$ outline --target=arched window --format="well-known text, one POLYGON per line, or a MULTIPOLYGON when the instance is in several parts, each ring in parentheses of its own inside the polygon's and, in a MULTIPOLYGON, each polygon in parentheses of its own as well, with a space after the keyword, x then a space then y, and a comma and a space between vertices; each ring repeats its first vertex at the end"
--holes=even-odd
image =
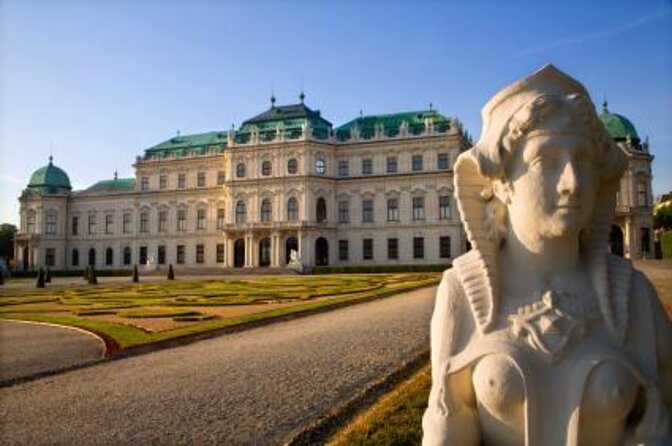
POLYGON ((244 178, 246 175, 246 165, 243 163, 238 163, 236 167, 236 177, 240 178, 244 178))
POLYGON ((236 223, 245 223, 246 221, 246 207, 245 202, 241 200, 237 202, 236 207, 236 212, 235 216, 236 220, 236 223))
POLYGON ((79 266, 79 253, 78 249, 73 249, 72 252, 72 266, 79 266))
POLYGON ((105 258, 105 262, 107 266, 109 266, 113 265, 113 249, 110 247, 109 246, 106 250, 105 258))
POLYGON ((123 253, 123 261, 124 265, 130 265, 131 263, 131 251, 130 247, 125 247, 123 253))
POLYGON ((261 210, 261 220, 262 222, 266 222, 271 221, 272 217, 272 207, 270 199, 267 198, 262 201, 261 210))
POLYGON ((262 164, 262 174, 263 176, 267 176, 271 175, 272 167, 271 162, 269 161, 264 161, 262 164))
POLYGON ((288 201, 287 206, 287 220, 290 221, 297 221, 298 219, 298 202, 296 198, 295 197, 291 197, 288 201))
POLYGON ((327 215, 326 202, 324 198, 320 197, 317 201, 316 212, 316 218, 318 222, 323 222, 327 220, 327 215))
POLYGON ((293 158, 288 161, 287 166, 287 170, 289 174, 296 174, 298 171, 298 163, 296 159, 293 158))
POLYGON ((88 264, 92 266, 95 266, 96 262, 96 252, 94 248, 90 248, 89 252, 88 253, 88 264))

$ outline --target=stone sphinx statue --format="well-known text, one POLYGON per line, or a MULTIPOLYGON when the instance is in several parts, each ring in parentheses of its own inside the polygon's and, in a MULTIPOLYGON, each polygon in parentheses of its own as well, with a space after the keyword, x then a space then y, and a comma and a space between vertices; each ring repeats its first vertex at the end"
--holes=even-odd
POLYGON ((651 285, 627 260, 607 253, 608 236, 625 159, 604 129, 582 84, 550 65, 498 92, 483 109, 483 129, 479 143, 459 156, 455 166, 455 190, 460 213, 472 250, 456 259, 439 286, 431 326, 432 388, 423 421, 423 445, 555 445, 562 446, 651 444, 671 444, 670 417, 672 406, 672 328, 651 285))

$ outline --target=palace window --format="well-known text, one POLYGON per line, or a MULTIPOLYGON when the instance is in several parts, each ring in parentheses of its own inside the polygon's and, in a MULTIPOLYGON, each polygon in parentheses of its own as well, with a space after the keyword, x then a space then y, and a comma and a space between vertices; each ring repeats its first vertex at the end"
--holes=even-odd
POLYGON ((142 176, 141 179, 141 189, 142 191, 146 191, 149 190, 149 177, 145 176, 142 176))
POLYGON ((129 213, 124 213, 122 219, 123 233, 130 233, 131 227, 131 214, 129 213))
POLYGON ((349 175, 349 162, 346 160, 340 160, 338 163, 338 175, 341 177, 348 177, 349 175))
POLYGON ((245 178, 246 174, 246 165, 243 163, 238 163, 236 167, 236 177, 239 178, 245 178))
POLYGON ((264 222, 270 222, 272 218, 272 207, 270 199, 267 198, 262 201, 261 208, 261 221, 264 222))
POLYGON ((176 263, 179 264, 184 264, 185 262, 185 246, 183 245, 177 245, 176 248, 176 263))
POLYGON ((123 264, 126 265, 130 265, 132 260, 131 257, 131 248, 129 247, 125 247, 123 253, 123 264))
POLYGON ((439 153, 437 156, 437 166, 439 170, 448 170, 449 168, 449 154, 445 153, 439 153))
POLYGON ((298 163, 296 159, 292 158, 293 159, 288 160, 287 166, 287 170, 288 174, 296 174, 298 171, 298 163))
POLYGON ((26 226, 27 230, 27 233, 31 234, 35 233, 35 215, 33 212, 29 212, 27 216, 27 222, 26 226))
POLYGON ((299 208, 298 207, 298 202, 296 198, 294 197, 290 197, 288 201, 287 208, 287 220, 290 221, 297 221, 298 219, 299 208))
POLYGON ((218 208, 217 211, 216 224, 216 228, 218 229, 222 229, 224 228, 225 220, 225 209, 223 208, 218 208))
POLYGON ((246 221, 246 207, 245 202, 241 200, 237 202, 236 207, 235 219, 236 223, 245 223, 246 221))
POLYGON ((178 176, 178 189, 185 189, 186 187, 186 174, 184 173, 179 173, 178 176))
POLYGON ((91 213, 88 217, 88 234, 95 234, 96 230, 96 215, 91 213))
POLYGON ((53 213, 54 212, 49 212, 46 216, 45 229, 45 233, 49 235, 56 235, 57 214, 53 213))
POLYGON ((217 185, 220 186, 225 184, 225 171, 218 171, 217 174, 217 185))
POLYGON ((316 208, 316 216, 317 222, 323 222, 327 220, 327 213, 326 202, 324 198, 320 197, 317 201, 316 208))
POLYGON ((362 222, 374 222, 374 205, 372 199, 366 199, 362 201, 362 222))
POLYGON ((105 233, 107 234, 111 234, 113 233, 113 229, 114 219, 113 214, 106 214, 105 217, 105 233))
POLYGON ((198 172, 197 175, 197 187, 205 187, 206 185, 206 173, 204 172, 198 172))
POLYGON ((88 254, 88 265, 93 266, 95 266, 96 262, 96 251, 94 248, 90 248, 88 254))
POLYGON ((72 219, 72 235, 78 235, 78 224, 79 220, 78 216, 73 216, 72 219))
POLYGON ((399 221, 399 215, 398 198, 389 198, 387 201, 387 220, 390 222, 394 222, 399 221))
POLYGON ((439 196, 439 220, 447 220, 451 219, 451 201, 450 196, 439 196))
POLYGON ((398 259, 398 239, 396 238, 388 238, 387 241, 387 251, 388 259, 394 260, 398 259))
POLYGON ((73 249, 72 252, 72 266, 79 266, 79 253, 78 249, 73 249))
POLYGON ((646 181, 638 180, 637 183, 637 206, 644 207, 648 207, 648 198, 646 181))
POLYGON ((149 213, 147 212, 143 212, 141 213, 140 214, 140 233, 145 233, 149 232, 149 213))
POLYGON ((167 188, 167 176, 165 175, 160 175, 159 178, 159 189, 163 190, 167 188))
POLYGON ((369 238, 365 238, 367 239, 363 239, 362 247, 363 259, 366 260, 370 260, 374 258, 373 247, 373 239, 369 238))
POLYGON ((105 264, 108 266, 112 266, 114 261, 114 256, 113 249, 110 247, 109 246, 106 250, 105 257, 105 264))
POLYGON ((204 245, 202 244, 197 244, 196 247, 196 263, 200 264, 204 263, 205 251, 204 245))
POLYGON ((206 229, 206 210, 204 209, 198 209, 197 212, 197 218, 196 227, 198 230, 202 230, 206 229))
POLYGON ((350 219, 349 218, 349 202, 347 201, 339 201, 338 206, 338 219, 339 223, 349 223, 350 219))
POLYGON ((166 262, 166 249, 165 245, 159 245, 157 249, 157 263, 160 265, 164 265, 166 262))
POLYGON ((362 175, 371 175, 373 172, 373 164, 372 159, 368 158, 362 160, 362 168, 361 166, 362 175))
POLYGON ((440 258, 450 258, 451 256, 451 240, 450 236, 441 236, 439 242, 440 240, 440 258))
POLYGON ((267 160, 262 163, 262 174, 263 176, 267 176, 271 175, 272 167, 272 166, 271 162, 267 160))
POLYGON ((424 258, 424 238, 422 237, 414 237, 413 240, 413 257, 416 259, 420 259, 424 258))
POLYGON ((412 171, 422 171, 423 169, 423 159, 422 155, 413 155, 412 158, 412 171))
POLYGON ((45 255, 45 265, 49 267, 53 267, 55 264, 55 248, 46 248, 45 255))
POLYGON ((413 197, 412 202, 413 220, 424 220, 425 216, 424 201, 424 197, 413 197))
POLYGON ((167 218, 168 212, 164 210, 165 211, 159 211, 158 216, 158 232, 166 232, 167 230, 167 218))
POLYGON ((180 231, 186 231, 186 209, 178 209, 177 214, 177 230, 180 231))
POLYGON ((224 263, 224 258, 225 252, 224 248, 225 244, 220 243, 216 245, 216 262, 219 263, 224 263))
POLYGON ((390 156, 392 157, 387 157, 386 164, 386 169, 387 173, 397 173, 398 171, 398 160, 396 156, 390 156))
POLYGON ((139 249, 139 263, 142 265, 146 265, 148 260, 148 248, 145 246, 140 246, 139 249))
POLYGON ((338 252, 339 260, 343 261, 347 261, 349 257, 349 252, 348 240, 339 240, 338 245, 338 252))

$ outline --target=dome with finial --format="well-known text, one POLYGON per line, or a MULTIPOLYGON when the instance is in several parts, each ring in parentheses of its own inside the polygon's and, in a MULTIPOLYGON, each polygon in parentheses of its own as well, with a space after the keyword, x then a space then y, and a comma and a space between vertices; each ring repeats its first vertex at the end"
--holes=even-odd
POLYGON ((53 157, 49 156, 49 164, 36 170, 31 176, 27 188, 51 192, 66 190, 68 191, 72 190, 71 184, 68 176, 65 171, 53 164, 53 157))
POLYGON ((606 100, 602 103, 602 111, 599 115, 599 117, 606 129, 612 138, 618 141, 625 140, 629 138, 634 142, 640 141, 635 127, 630 120, 620 114, 612 113, 608 110, 608 104, 606 100))

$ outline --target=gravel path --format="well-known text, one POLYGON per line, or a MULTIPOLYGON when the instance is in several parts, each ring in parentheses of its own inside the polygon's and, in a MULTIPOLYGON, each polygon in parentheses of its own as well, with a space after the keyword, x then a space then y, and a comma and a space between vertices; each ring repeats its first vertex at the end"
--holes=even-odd
POLYGON ((435 288, 411 291, 403 295, 196 343, 191 345, 98 365, 27 383, 0 389, 0 444, 276 444, 346 400, 368 383, 393 370, 401 363, 428 346, 429 325, 435 288))
POLYGON ((33 375, 49 371, 55 371, 101 359, 105 352, 105 344, 101 339, 81 330, 49 325, 1 320, 0 325, 0 382, 5 382, 9 380, 33 375))

